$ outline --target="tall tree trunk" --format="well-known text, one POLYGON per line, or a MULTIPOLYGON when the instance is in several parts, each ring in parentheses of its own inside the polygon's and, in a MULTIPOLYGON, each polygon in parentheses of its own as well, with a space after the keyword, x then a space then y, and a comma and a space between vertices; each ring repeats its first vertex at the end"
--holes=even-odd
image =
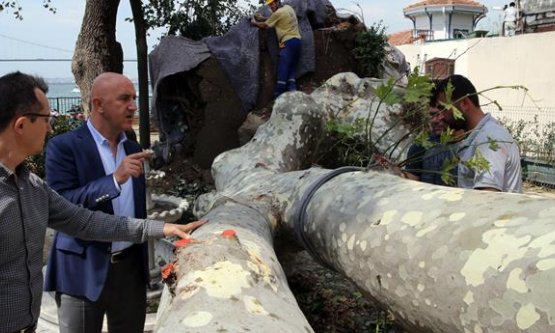
POLYGON ((148 52, 146 36, 146 26, 144 18, 144 14, 141 0, 130 0, 130 2, 135 30, 137 54, 138 65, 139 95, 139 110, 140 114, 139 131, 140 143, 143 148, 150 148, 150 128, 149 105, 148 72, 148 63, 147 52, 148 52))
POLYGON ((72 70, 76 83, 80 89, 81 93, 83 109, 88 115, 90 100, 90 92, 94 79, 100 74, 107 71, 123 73, 123 53, 121 45, 116 40, 116 26, 117 12, 120 0, 87 0, 85 11, 79 35, 76 43, 75 52, 72 61, 72 70))
MULTIPOLYGON (((376 82, 370 79, 360 80, 349 74, 334 77, 310 96, 299 93, 285 94, 277 100, 271 118, 246 146, 221 154, 215 161, 212 169, 218 191, 204 196, 196 202, 197 213, 211 220, 193 235, 199 241, 177 250, 175 266, 177 282, 170 284, 174 296, 166 290, 159 313, 158 332, 165 332, 308 332, 312 331, 300 315, 272 249, 272 234, 278 227, 293 235, 322 263, 342 273, 357 284, 368 296, 393 312, 398 322, 410 332, 462 333, 475 332, 518 332, 541 333, 554 331, 555 293, 552 282, 555 277, 555 200, 524 195, 458 189, 430 185, 379 172, 344 170, 332 177, 330 169, 314 168, 301 171, 322 132, 323 121, 335 114, 351 122, 374 111, 376 82), (223 234, 224 229, 234 229, 235 235, 223 234)), ((380 137, 396 117, 398 108, 382 107, 374 121, 373 136, 380 137)), ((390 135, 389 144, 406 134, 406 129, 398 126, 390 135)))

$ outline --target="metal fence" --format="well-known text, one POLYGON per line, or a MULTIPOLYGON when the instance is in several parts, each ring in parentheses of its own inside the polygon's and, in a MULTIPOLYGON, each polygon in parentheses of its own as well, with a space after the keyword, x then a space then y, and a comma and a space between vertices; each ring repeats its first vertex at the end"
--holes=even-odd
POLYGON ((55 112, 61 113, 65 113, 72 109, 81 105, 81 98, 79 97, 50 97, 52 98, 48 98, 51 109, 55 112))
POLYGON ((546 108, 511 106, 505 107, 501 110, 494 106, 485 106, 483 110, 491 113, 505 125, 519 144, 521 152, 524 156, 536 158, 548 161, 555 161, 555 108, 551 107, 546 108))
MULTIPOLYGON (((48 100, 51 108, 54 112, 61 113, 66 113, 71 110, 77 108, 81 106, 81 97, 49 97, 48 100)), ((150 106, 152 96, 149 96, 149 104, 150 106)), ((138 104, 138 99, 137 102, 138 104)))
POLYGON ((518 143, 521 152, 523 172, 523 177, 529 181, 553 188, 555 187, 555 108, 551 107, 527 107, 513 106, 505 107, 501 110, 494 106, 488 106, 481 108, 486 112, 490 112, 506 126, 518 143))

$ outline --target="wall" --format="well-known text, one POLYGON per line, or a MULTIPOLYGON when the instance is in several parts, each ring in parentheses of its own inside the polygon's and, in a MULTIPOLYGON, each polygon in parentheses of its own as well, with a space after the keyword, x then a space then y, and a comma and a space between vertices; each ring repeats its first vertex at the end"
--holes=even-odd
POLYGON ((433 17, 432 28, 434 31, 434 39, 437 40, 447 39, 449 36, 448 27, 449 23, 449 19, 447 14, 444 14, 434 13, 433 17))
POLYGON ((402 45, 398 47, 405 55, 411 67, 418 66, 423 67, 423 61, 438 57, 456 59, 455 66, 455 73, 467 76, 475 85, 479 91, 497 86, 516 85, 523 85, 529 89, 529 97, 522 90, 510 89, 499 89, 485 93, 481 99, 483 104, 489 100, 497 100, 501 106, 520 107, 532 107, 555 108, 555 62, 553 58, 555 51, 555 31, 542 33, 519 35, 512 37, 503 37, 481 38, 426 43, 419 45, 402 45))

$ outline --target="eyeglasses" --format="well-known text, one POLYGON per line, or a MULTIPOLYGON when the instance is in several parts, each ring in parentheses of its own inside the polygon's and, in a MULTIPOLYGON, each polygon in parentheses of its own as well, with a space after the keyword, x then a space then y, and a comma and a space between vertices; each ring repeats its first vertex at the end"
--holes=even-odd
POLYGON ((22 116, 31 117, 37 117, 48 118, 47 121, 51 126, 53 126, 55 121, 56 115, 52 114, 31 113, 27 113, 22 116))

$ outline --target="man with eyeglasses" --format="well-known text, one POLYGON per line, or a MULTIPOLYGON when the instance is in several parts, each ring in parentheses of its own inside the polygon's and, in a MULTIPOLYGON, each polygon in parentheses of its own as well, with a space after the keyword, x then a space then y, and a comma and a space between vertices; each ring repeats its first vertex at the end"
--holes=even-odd
POLYGON ((173 235, 184 238, 189 237, 188 233, 206 222, 199 221, 185 225, 165 224, 161 221, 143 220, 115 216, 96 211, 90 211, 69 202, 54 191, 41 179, 26 168, 24 161, 28 156, 40 153, 43 148, 46 135, 51 131, 51 113, 46 95, 48 88, 45 82, 40 78, 17 72, 13 72, 0 77, 0 332, 34 332, 40 311, 43 278, 42 273, 42 257, 46 228, 49 227, 86 240, 125 241, 141 243, 149 239, 173 235))
POLYGON ((27 113, 24 115, 33 118, 45 118, 46 120, 49 124, 52 127, 54 123, 56 115, 54 114, 46 114, 34 113, 30 112, 32 113, 27 113))

